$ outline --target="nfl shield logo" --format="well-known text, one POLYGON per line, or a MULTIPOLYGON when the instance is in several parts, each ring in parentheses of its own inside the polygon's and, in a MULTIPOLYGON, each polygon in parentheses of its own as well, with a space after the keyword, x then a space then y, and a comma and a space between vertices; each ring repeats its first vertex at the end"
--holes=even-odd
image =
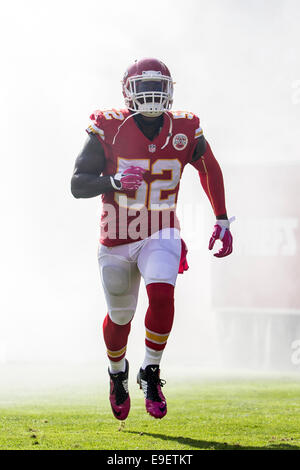
POLYGON ((156 150, 156 145, 154 144, 150 144, 148 147, 149 152, 154 153, 156 150))

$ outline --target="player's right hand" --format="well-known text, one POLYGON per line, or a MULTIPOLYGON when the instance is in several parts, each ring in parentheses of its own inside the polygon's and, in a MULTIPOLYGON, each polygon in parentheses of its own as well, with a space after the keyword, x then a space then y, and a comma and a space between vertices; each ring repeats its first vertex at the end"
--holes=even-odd
POLYGON ((115 189, 123 191, 137 190, 140 186, 143 180, 143 175, 146 171, 145 169, 138 166, 131 166, 122 172, 116 174, 113 178, 116 188, 112 182, 112 184, 115 189))

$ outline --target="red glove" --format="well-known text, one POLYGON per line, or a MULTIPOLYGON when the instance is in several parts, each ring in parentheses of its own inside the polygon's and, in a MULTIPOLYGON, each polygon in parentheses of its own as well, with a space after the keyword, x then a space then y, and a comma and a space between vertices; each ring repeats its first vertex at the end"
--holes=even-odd
POLYGON ((230 223, 235 219, 234 217, 229 220, 223 219, 217 220, 214 226, 214 230, 209 242, 209 251, 213 248, 216 240, 221 240, 222 246, 220 250, 213 255, 219 258, 227 256, 231 254, 233 250, 233 240, 232 235, 230 231, 230 223))
POLYGON ((188 250, 186 245, 183 239, 181 239, 181 256, 180 260, 178 273, 181 274, 185 273, 183 272, 189 269, 189 266, 187 260, 187 256, 188 250))
POLYGON ((141 167, 135 166, 129 166, 126 170, 111 177, 111 183, 115 190, 123 190, 128 191, 133 190, 137 190, 141 184, 143 180, 143 174, 147 171, 141 167))

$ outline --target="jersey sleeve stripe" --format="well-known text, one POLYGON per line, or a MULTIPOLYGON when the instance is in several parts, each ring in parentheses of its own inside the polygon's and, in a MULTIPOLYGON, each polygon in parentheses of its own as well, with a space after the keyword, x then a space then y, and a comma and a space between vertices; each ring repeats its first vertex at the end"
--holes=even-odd
POLYGON ((104 131, 96 126, 93 122, 88 126, 88 128, 86 129, 89 134, 98 134, 104 141, 105 136, 104 135, 104 131))
POLYGON ((203 130, 200 126, 199 128, 195 130, 195 139, 198 138, 203 135, 203 130))

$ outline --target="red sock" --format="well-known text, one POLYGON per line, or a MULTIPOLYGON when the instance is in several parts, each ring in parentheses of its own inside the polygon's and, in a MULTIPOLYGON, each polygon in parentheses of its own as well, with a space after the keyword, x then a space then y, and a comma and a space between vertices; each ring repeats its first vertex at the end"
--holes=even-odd
POLYGON ((167 340, 173 324, 174 314, 174 286, 166 283, 151 283, 146 286, 149 300, 149 306, 145 317, 146 337, 145 342, 147 347, 159 351, 163 350, 166 346, 167 340))
POLYGON ((104 320, 103 325, 103 331, 104 339, 107 349, 107 355, 109 359, 114 362, 118 362, 125 357, 128 337, 131 327, 131 321, 125 325, 119 325, 113 322, 107 314, 104 320))

